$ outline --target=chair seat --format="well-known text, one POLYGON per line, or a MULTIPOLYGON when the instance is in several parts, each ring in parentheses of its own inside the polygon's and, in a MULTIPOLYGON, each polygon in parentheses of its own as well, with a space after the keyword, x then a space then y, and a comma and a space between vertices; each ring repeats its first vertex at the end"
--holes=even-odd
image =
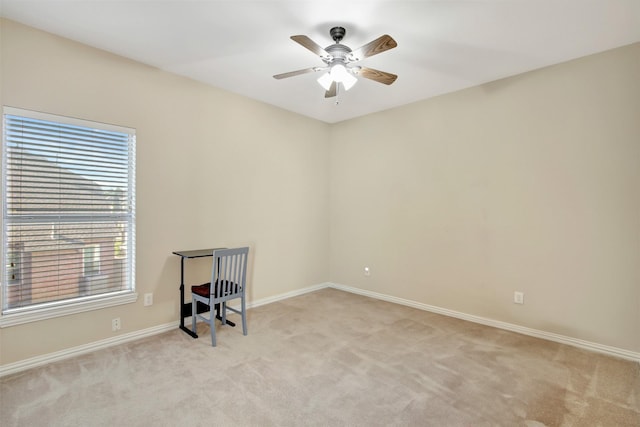
MULTIPOLYGON (((191 291, 196 294, 206 298, 210 296, 211 292, 210 287, 211 286, 210 281, 201 285, 194 285, 191 287, 191 291)), ((238 283, 231 283, 231 286, 228 287, 229 281, 224 281, 225 286, 221 287, 225 290, 224 294, 237 293, 238 291, 238 283)), ((215 295, 216 298, 220 297, 225 295, 215 295)))

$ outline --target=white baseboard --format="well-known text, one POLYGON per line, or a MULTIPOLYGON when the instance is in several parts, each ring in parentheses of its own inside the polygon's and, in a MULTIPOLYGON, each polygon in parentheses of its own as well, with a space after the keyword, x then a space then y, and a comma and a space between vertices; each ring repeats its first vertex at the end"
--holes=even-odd
POLYGON ((63 350, 56 352, 34 357, 5 365, 0 366, 0 377, 26 370, 39 366, 77 356, 142 338, 166 332, 174 329, 178 327, 179 323, 178 321, 124 334, 114 337, 63 350))
POLYGON ((476 323, 543 339, 589 350, 634 361, 640 363, 640 353, 570 337, 562 335, 530 328, 460 312, 387 295, 335 283, 329 283, 328 286, 332 288, 378 299, 423 310, 476 323))
POLYGON ((277 295, 250 302, 247 303, 247 308, 252 308, 257 307, 290 298, 312 292, 329 287, 333 284, 327 282, 319 284, 277 295))
MULTIPOLYGON (((177 321, 133 332, 75 347, 39 356, 0 366, 0 377, 16 373, 39 366, 77 356, 120 344, 166 332, 178 328, 179 322, 177 321)), ((329 282, 320 284, 247 303, 247 309, 283 300, 329 287, 329 282)), ((190 325, 191 317, 185 318, 185 324, 190 325)))
MULTIPOLYGON (((328 282, 254 301, 247 304, 247 308, 253 308, 323 289, 328 287, 385 301, 411 307, 468 321, 573 346, 630 360, 640 362, 640 353, 630 351, 557 334, 463 313, 439 307, 339 284, 328 282)), ((102 349, 173 330, 178 327, 179 321, 169 323, 121 335, 111 338, 47 354, 0 366, 0 377, 20 372, 29 369, 102 349)))

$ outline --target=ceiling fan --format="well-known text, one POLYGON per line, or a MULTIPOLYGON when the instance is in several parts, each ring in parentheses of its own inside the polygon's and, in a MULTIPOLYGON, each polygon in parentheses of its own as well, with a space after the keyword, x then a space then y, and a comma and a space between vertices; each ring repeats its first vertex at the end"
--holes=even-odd
POLYGON ((388 85, 392 84, 397 79, 397 75, 362 66, 352 65, 353 63, 396 47, 396 42, 390 35, 383 35, 353 51, 347 46, 340 43, 347 31, 342 27, 333 27, 329 32, 335 43, 327 47, 323 48, 305 35, 293 35, 291 39, 319 56, 326 66, 308 68, 275 75, 274 79, 282 79, 312 72, 327 71, 317 80, 325 90, 325 98, 335 97, 340 83, 348 91, 357 81, 357 75, 388 85))

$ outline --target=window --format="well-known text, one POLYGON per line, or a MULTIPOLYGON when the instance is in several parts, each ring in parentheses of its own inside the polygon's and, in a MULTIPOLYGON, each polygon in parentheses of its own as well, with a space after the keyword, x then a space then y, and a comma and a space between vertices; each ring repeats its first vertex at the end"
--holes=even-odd
POLYGON ((135 300, 134 272, 135 258, 135 131, 131 129, 6 107, 3 122, 2 181, 3 216, 2 269, 2 322, 14 315, 46 311, 52 316, 135 300))

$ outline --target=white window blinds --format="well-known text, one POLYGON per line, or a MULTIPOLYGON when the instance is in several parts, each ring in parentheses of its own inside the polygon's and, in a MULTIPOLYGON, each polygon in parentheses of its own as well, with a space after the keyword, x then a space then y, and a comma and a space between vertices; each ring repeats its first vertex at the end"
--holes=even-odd
POLYGON ((82 300, 109 297, 134 290, 135 226, 135 130, 5 107, 3 133, 3 239, 2 304, 3 314, 67 304, 82 300))

